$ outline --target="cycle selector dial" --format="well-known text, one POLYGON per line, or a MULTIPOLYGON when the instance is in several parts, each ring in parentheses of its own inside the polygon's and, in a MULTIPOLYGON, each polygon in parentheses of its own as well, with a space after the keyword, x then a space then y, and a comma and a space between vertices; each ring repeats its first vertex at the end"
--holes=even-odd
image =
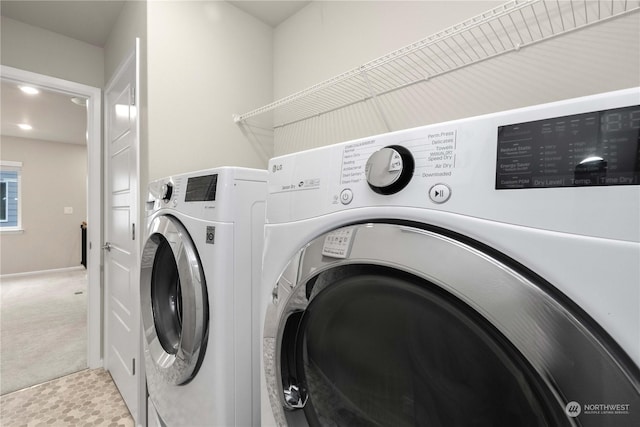
POLYGON ((166 202, 170 201, 173 193, 173 185, 171 182, 167 182, 162 185, 160 195, 162 200, 166 202))
POLYGON ((404 188, 410 181, 415 168, 415 163, 412 155, 409 150, 402 146, 392 145, 383 148, 373 153, 367 161, 365 171, 366 178, 370 187, 374 192, 385 195, 395 194, 404 188))

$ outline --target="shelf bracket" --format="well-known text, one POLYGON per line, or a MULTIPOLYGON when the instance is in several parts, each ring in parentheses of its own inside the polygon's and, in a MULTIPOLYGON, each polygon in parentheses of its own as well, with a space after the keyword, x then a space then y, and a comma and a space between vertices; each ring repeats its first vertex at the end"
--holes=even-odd
POLYGON ((390 126, 379 99, 378 98, 376 93, 373 88, 366 71, 362 66, 361 69, 361 75, 367 86, 369 93, 375 108, 388 133, 392 130, 390 126))

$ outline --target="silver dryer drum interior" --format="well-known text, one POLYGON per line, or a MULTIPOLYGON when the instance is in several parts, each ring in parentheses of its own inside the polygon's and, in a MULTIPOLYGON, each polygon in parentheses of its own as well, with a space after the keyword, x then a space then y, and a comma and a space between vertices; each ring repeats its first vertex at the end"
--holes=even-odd
MULTIPOLYGON (((267 312, 264 343, 267 386, 276 420, 293 425, 483 425, 502 426, 577 425, 566 399, 584 402, 622 402, 640 410, 640 373, 628 357, 600 327, 560 293, 529 270, 489 248, 453 233, 412 223, 394 224, 390 221, 347 226, 319 236, 297 254, 273 290, 273 301, 267 312)), ((585 425, 618 425, 619 419, 597 415, 580 421, 585 425)), ((640 413, 636 409, 623 421, 640 426, 640 413)))
POLYGON ((206 347, 208 316, 208 307, 206 285, 202 268, 195 246, 183 225, 175 218, 169 215, 162 215, 155 218, 150 225, 148 238, 143 251, 141 273, 141 301, 144 338, 155 370, 151 375, 158 375, 168 384, 180 385, 192 379, 196 374, 206 347))

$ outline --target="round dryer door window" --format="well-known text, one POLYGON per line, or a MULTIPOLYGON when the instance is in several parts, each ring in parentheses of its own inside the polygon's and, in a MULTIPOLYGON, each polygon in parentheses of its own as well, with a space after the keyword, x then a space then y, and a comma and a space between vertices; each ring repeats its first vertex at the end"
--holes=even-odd
POLYGON ((208 304, 205 279, 196 249, 184 226, 174 217, 166 215, 155 217, 149 227, 149 235, 143 251, 141 267, 141 308, 148 365, 153 369, 153 375, 159 375, 164 383, 178 385, 189 381, 196 373, 201 361, 206 345, 208 317, 208 304))
POLYGON ((491 250, 461 237, 411 225, 365 224, 342 228, 315 239, 294 258, 276 286, 265 324, 265 370, 273 413, 280 424, 323 426, 560 426, 639 425, 640 412, 577 418, 574 402, 622 402, 640 410, 640 376, 634 364, 592 320, 554 292, 548 284, 491 250))
POLYGON ((310 398, 305 411, 313 425, 329 425, 450 426, 474 425, 491 426, 526 426, 559 425, 547 421, 555 418, 544 389, 523 360, 486 322, 446 295, 431 291, 435 286, 387 269, 368 266, 356 274, 337 281, 314 298, 301 322, 297 369, 310 398))

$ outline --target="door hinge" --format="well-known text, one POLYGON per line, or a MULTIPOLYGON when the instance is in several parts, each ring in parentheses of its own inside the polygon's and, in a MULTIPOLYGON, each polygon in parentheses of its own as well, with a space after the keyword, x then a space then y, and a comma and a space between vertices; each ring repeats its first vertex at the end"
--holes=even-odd
POLYGON ((130 105, 135 106, 136 104, 136 91, 135 87, 131 87, 130 90, 130 96, 131 100, 130 105))
POLYGON ((135 375, 135 366, 136 368, 135 362, 135 358, 133 358, 132 361, 132 375, 135 375))
POLYGON ((135 223, 132 223, 132 240, 135 240, 135 223))

